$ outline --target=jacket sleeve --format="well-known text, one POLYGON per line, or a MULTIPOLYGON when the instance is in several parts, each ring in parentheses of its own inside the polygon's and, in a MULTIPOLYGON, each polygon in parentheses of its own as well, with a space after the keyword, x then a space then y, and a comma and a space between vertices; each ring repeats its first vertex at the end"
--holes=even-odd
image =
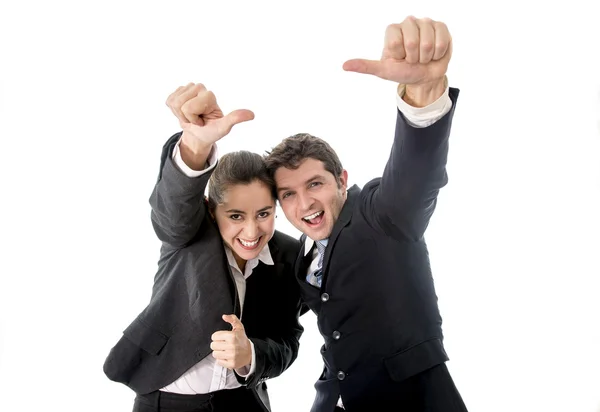
POLYGON ((172 158, 173 150, 181 136, 181 132, 172 136, 166 143, 163 148, 158 178, 149 200, 151 207, 151 219, 154 230, 158 238, 162 241, 164 246, 172 248, 181 248, 186 246, 197 234, 207 211, 204 195, 212 171, 205 173, 198 177, 188 177, 177 168, 172 158))
POLYGON ((435 208, 439 191, 448 181, 446 167, 451 126, 459 90, 450 87, 451 110, 439 120, 431 125, 423 128, 414 127, 409 124, 403 114, 398 109, 394 140, 389 157, 378 185, 373 189, 367 204, 367 216, 374 216, 379 226, 390 236, 396 239, 414 241, 419 240, 424 234, 435 208))

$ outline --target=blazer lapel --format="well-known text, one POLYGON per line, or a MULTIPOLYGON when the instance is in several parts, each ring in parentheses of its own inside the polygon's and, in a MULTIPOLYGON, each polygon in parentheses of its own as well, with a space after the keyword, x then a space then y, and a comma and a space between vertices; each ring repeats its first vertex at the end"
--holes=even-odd
POLYGON ((348 193, 347 198, 336 222, 333 227, 331 235, 330 235, 323 260, 323 285, 327 271, 325 270, 328 266, 329 260, 336 241, 342 229, 350 223, 355 202, 358 197, 360 190, 357 185, 353 185, 347 192, 348 193))
POLYGON ((315 246, 314 244, 309 252, 305 254, 305 245, 307 237, 303 234, 300 239, 301 243, 301 247, 299 252, 294 266, 295 274, 296 278, 300 281, 302 285, 306 282, 306 273, 312 259, 312 250, 315 246))
MULTIPOLYGON (((239 319, 241 312, 241 304, 239 298, 234 275, 228 261, 226 253, 224 249, 224 244, 222 247, 222 258, 223 264, 227 271, 228 276, 229 296, 231 297, 234 311, 234 313, 239 319)), ((220 241, 222 242, 222 239, 219 233, 216 223, 209 219, 208 224, 212 230, 216 233, 220 241)))
MULTIPOLYGON (((283 263, 283 259, 281 255, 280 249, 276 242, 274 238, 272 238, 268 245, 272 260, 273 260, 273 265, 274 274, 277 278, 284 275, 285 264, 283 263)), ((259 266, 263 266, 268 269, 270 265, 267 265, 262 262, 259 262, 259 266)))

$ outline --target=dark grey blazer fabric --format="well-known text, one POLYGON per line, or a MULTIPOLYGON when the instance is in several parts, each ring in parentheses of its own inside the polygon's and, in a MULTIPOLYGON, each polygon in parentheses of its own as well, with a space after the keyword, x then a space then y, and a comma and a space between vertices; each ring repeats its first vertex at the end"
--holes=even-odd
MULTIPOLYGON (((110 351, 104 365, 104 372, 110 380, 123 383, 139 394, 146 394, 172 383, 191 367, 210 353, 211 334, 219 330, 230 330, 231 326, 222 320, 222 314, 239 313, 239 301, 218 229, 207 211, 204 194, 210 173, 191 179, 177 169, 172 160, 172 151, 181 134, 177 133, 168 140, 163 149, 159 177, 150 199, 152 224, 162 244, 150 302, 124 331, 122 337, 110 351)), ((269 410, 265 380, 278 376, 296 360, 303 329, 298 320, 301 304, 298 285, 294 277, 293 266, 300 247, 299 240, 277 231, 268 245, 275 265, 266 265, 260 262, 248 279, 242 320, 247 334, 254 344, 256 355, 256 373, 246 381, 238 377, 269 410)))

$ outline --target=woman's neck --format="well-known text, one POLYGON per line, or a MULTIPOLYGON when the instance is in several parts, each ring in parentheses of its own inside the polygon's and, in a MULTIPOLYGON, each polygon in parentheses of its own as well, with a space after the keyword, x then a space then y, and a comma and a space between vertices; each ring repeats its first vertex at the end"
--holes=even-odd
POLYGON ((238 267, 242 273, 243 274, 244 274, 246 262, 247 261, 239 257, 234 253, 234 256, 238 267))

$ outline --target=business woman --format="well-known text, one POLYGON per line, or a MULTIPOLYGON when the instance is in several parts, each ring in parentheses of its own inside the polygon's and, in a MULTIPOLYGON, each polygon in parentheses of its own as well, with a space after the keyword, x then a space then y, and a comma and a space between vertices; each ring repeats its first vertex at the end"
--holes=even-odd
POLYGON ((162 245, 150 302, 124 331, 122 337, 109 353, 104 365, 104 373, 112 380, 125 384, 136 393, 133 410, 139 412, 162 411, 184 412, 193 411, 270 411, 266 380, 282 374, 296 359, 303 329, 298 320, 303 311, 297 283, 293 275, 293 266, 300 249, 299 241, 275 230, 275 197, 274 184, 260 155, 243 151, 226 154, 216 161, 216 143, 236 124, 253 119, 252 111, 237 110, 224 117, 213 94, 200 84, 190 84, 176 90, 166 102, 178 119, 183 131, 172 136, 163 147, 159 177, 150 199, 152 223, 162 245), (204 195, 208 183, 208 198, 204 195))

